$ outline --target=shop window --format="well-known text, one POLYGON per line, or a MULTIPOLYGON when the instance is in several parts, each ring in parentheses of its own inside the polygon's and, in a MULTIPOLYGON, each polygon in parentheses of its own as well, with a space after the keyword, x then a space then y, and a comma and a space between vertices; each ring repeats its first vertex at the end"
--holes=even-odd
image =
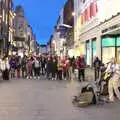
POLYGON ((97 3, 96 2, 92 2, 90 6, 90 16, 91 18, 95 16, 96 16, 97 12, 98 12, 97 3))
POLYGON ((91 19, 90 18, 90 5, 87 9, 87 20, 91 19))
POLYGON ((120 37, 117 37, 117 41, 116 45, 119 46, 120 46, 120 37))
POLYGON ((102 57, 103 63, 107 63, 112 59, 110 58, 115 57, 115 47, 104 47, 102 50, 102 57))
POLYGON ((102 47, 108 47, 115 46, 115 38, 110 37, 112 38, 108 37, 107 38, 103 38, 102 41, 102 47))

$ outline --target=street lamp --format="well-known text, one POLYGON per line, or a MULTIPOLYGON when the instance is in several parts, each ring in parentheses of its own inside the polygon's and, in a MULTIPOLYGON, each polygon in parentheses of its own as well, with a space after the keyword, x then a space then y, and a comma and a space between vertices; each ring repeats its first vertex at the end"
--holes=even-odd
POLYGON ((72 12, 72 16, 75 16, 76 15, 75 12, 72 12))

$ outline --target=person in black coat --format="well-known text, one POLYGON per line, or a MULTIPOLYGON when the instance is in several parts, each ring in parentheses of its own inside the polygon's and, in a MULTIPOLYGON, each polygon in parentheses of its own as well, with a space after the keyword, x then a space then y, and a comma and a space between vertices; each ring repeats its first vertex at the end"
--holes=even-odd
POLYGON ((50 75, 52 70, 52 58, 50 57, 48 57, 47 61, 46 66, 47 78, 50 79, 50 75))
POLYGON ((100 59, 97 57, 96 57, 93 63, 93 64, 95 71, 95 79, 96 81, 99 77, 100 68, 101 64, 102 64, 100 59))
POLYGON ((41 70, 43 76, 45 72, 45 66, 46 62, 44 57, 42 57, 41 62, 41 70))

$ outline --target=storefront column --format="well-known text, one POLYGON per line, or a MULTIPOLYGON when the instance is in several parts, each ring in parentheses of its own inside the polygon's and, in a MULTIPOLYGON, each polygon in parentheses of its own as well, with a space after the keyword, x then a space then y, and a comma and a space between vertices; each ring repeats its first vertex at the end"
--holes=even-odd
POLYGON ((100 36, 96 38, 96 44, 97 48, 95 49, 97 49, 96 56, 99 57, 100 60, 102 58, 101 49, 101 37, 100 36))
POLYGON ((92 40, 88 40, 90 41, 87 41, 86 46, 86 59, 87 65, 91 66, 92 64, 92 40))
POLYGON ((88 41, 90 42, 90 53, 89 57, 90 61, 90 66, 92 66, 92 40, 88 41))

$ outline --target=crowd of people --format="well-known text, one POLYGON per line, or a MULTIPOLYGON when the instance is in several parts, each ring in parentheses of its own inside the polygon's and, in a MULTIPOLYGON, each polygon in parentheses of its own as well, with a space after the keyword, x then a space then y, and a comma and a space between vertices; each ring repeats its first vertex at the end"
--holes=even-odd
POLYGON ((4 80, 11 78, 20 78, 35 79, 40 79, 40 76, 43 75, 47 77, 47 79, 56 80, 69 80, 73 79, 73 75, 75 71, 75 69, 78 69, 78 77, 79 81, 85 80, 85 70, 84 72, 85 66, 85 61, 84 56, 82 56, 75 58, 70 58, 66 56, 62 57, 58 56, 38 56, 29 56, 23 55, 25 56, 21 57, 16 54, 17 55, 11 56, 6 56, 1 59, 0 60, 0 68, 2 72, 2 76, 4 80))
MULTIPOLYGON (((67 80, 78 79, 78 81, 85 81, 85 67, 86 69, 85 57, 82 55, 78 57, 75 58, 75 57, 70 58, 66 56, 62 57, 58 56, 42 55, 34 56, 29 56, 23 55, 25 56, 21 57, 16 54, 16 55, 9 56, 5 56, 1 58, 0 59, 0 72, 1 70, 3 80, 7 80, 15 78, 33 79, 40 79, 41 76, 45 76, 47 80, 67 80), (74 74, 76 74, 75 72, 77 69, 77 75, 74 74), (76 75, 76 79, 75 77, 76 75)), ((109 97, 112 102, 114 99, 114 91, 119 99, 120 99, 120 91, 118 88, 120 85, 120 65, 118 64, 117 63, 115 59, 112 59, 107 65, 106 73, 112 73, 111 78, 109 81, 108 87, 109 97)), ((101 68, 101 66, 103 66, 102 62, 100 61, 98 57, 95 57, 93 64, 93 65, 95 72, 95 80, 99 78, 101 76, 99 75, 101 68)))

